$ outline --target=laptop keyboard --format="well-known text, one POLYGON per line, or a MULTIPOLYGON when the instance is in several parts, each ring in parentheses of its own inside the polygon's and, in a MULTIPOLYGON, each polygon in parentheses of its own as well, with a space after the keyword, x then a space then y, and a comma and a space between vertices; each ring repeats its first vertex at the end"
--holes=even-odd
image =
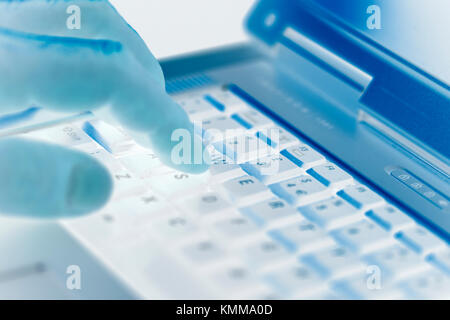
POLYGON ((212 143, 211 156, 213 163, 209 171, 199 175, 182 173, 165 166, 151 150, 140 147, 121 130, 96 119, 77 121, 22 134, 26 137, 59 143, 88 153, 103 163, 110 171, 115 181, 115 189, 110 203, 103 209, 89 216, 60 222, 142 297, 151 298, 300 299, 417 299, 450 298, 450 247, 444 242, 343 169, 330 161, 318 151, 287 131, 232 93, 218 86, 174 96, 193 121, 201 121, 204 129, 215 129, 219 134, 234 128, 242 134, 221 141, 222 134, 204 136, 212 143), (277 130, 276 142, 267 135, 267 130, 277 130), (277 169, 273 172, 267 171, 275 162, 277 169))

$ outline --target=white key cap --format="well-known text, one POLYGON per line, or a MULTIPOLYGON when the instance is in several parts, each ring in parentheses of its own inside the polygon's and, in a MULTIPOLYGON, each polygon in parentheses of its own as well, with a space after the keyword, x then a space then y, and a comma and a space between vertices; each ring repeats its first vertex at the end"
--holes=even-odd
POLYGON ((289 261, 294 261, 295 257, 290 254, 282 245, 275 241, 271 239, 264 236, 257 241, 251 244, 243 250, 243 258, 246 259, 251 266, 257 269, 265 269, 288 262, 289 261))
POLYGON ((401 241, 407 246, 416 252, 420 254, 425 255, 429 253, 438 251, 446 248, 446 243, 442 240, 424 228, 420 226, 415 226, 410 228, 402 230, 395 235, 397 239, 401 241))
POLYGON ((237 114, 233 114, 231 117, 243 125, 245 128, 253 130, 257 130, 273 126, 274 124, 271 120, 264 115, 262 113, 255 110, 248 110, 237 114))
POLYGON ((287 250, 294 252, 298 251, 301 253, 305 253, 331 246, 335 244, 334 240, 330 237, 321 229, 316 225, 306 220, 281 228, 269 231, 269 235, 276 240, 285 246, 287 250))
POLYGON ((301 175, 301 176, 284 181, 276 184, 270 185, 271 190, 277 195, 285 200, 291 204, 295 206, 305 205, 325 198, 331 196, 331 191, 321 184, 314 178, 308 175, 301 175))
POLYGON ((407 289, 407 291, 412 293, 414 299, 427 299, 446 300, 450 299, 450 278, 443 273, 439 271, 435 270, 429 270, 429 271, 419 274, 405 280, 401 285, 407 289))
POLYGON ((393 244, 395 240, 388 232, 377 225, 375 223, 365 219, 351 224, 332 232, 333 236, 342 244, 351 248, 355 251, 362 253, 367 253, 384 247, 393 244))
POLYGON ((102 149, 98 149, 88 152, 88 154, 96 159, 106 166, 110 172, 111 173, 117 172, 121 171, 125 169, 123 165, 108 152, 106 150, 102 149))
POLYGON ((146 178, 150 177, 154 169, 161 167, 163 164, 155 154, 151 152, 140 154, 134 154, 125 156, 118 159, 127 169, 141 178, 146 178))
POLYGON ((230 138, 241 135, 245 132, 243 128, 239 123, 232 119, 226 116, 220 116, 208 119, 207 119, 202 122, 203 136, 207 141, 212 143, 225 140, 225 139, 230 138))
POLYGON ((247 176, 243 176, 227 181, 222 184, 221 188, 229 195, 232 201, 238 205, 242 206, 246 205, 270 198, 273 196, 269 189, 263 184, 253 177, 247 176))
POLYGON ((211 239, 201 239, 185 246, 181 248, 182 254, 187 257, 190 262, 197 265, 204 265, 213 263, 217 263, 225 257, 225 252, 221 246, 215 241, 211 239))
POLYGON ((419 272, 427 270, 431 267, 427 262, 426 264, 422 257, 411 250, 399 244, 394 245, 380 250, 369 255, 366 259, 369 264, 378 266, 381 270, 383 277, 387 277, 393 280, 403 278, 419 272))
POLYGON ((225 299, 238 296, 244 296, 261 290, 262 283, 251 269, 242 264, 234 263, 226 266, 220 270, 215 272, 210 277, 213 283, 217 285, 218 289, 222 295, 221 297, 225 299))
POLYGON ((172 170, 168 173, 150 178, 147 182, 151 185, 152 189, 159 191, 160 193, 167 197, 174 197, 180 195, 186 195, 190 193, 194 193, 199 190, 206 185, 210 178, 209 173, 205 173, 197 175, 190 174, 172 170))
POLYGON ((354 254, 347 248, 340 246, 334 246, 306 255, 301 258, 304 263, 309 265, 314 268, 317 268, 317 271, 325 277, 329 277, 334 278, 343 277, 366 270, 366 264, 361 261, 358 255, 354 254))
POLYGON ((209 151, 211 161, 211 165, 209 171, 211 175, 211 183, 220 183, 224 181, 244 175, 246 174, 239 165, 238 165, 232 160, 211 146, 208 151, 209 151))
POLYGON ((356 208, 361 209, 365 211, 376 207, 381 206, 385 203, 383 198, 365 186, 360 184, 349 186, 338 192, 338 195, 342 197, 356 208))
POLYGON ((358 210, 347 203, 342 199, 333 196, 332 198, 315 203, 308 206, 303 206, 298 209, 305 217, 322 227, 329 229, 337 228, 360 220, 363 216, 358 210))
POLYGON ((211 104, 216 106, 217 109, 227 114, 229 114, 237 112, 248 109, 249 107, 247 103, 231 92, 227 90, 218 89, 213 91, 209 90, 205 96, 205 100, 210 102, 211 104))
POLYGON ((116 172, 112 173, 112 177, 114 181, 114 188, 112 198, 115 199, 120 199, 129 196, 135 195, 139 191, 146 189, 145 185, 142 180, 138 178, 128 171, 124 169, 116 172))
POLYGON ((250 218, 256 223, 260 226, 270 226, 285 225, 301 221, 303 219, 299 213, 285 201, 277 198, 273 198, 266 200, 247 207, 241 208, 240 211, 245 215, 250 218))
POLYGON ((450 276, 450 247, 447 247, 447 248, 436 253, 430 254, 430 255, 426 257, 427 261, 431 263, 444 272, 449 276, 450 276))
POLYGON ((282 155, 273 155, 245 163, 240 166, 250 175, 254 176, 258 179, 266 184, 271 184, 279 182, 297 176, 304 174, 303 170, 282 155))
POLYGON ((220 194, 216 192, 202 192, 201 194, 188 198, 182 201, 180 205, 180 209, 184 209, 193 214, 199 214, 202 216, 217 216, 217 214, 222 212, 231 210, 231 204, 220 194))
POLYGON ((382 227, 387 230, 394 233, 402 229, 408 228, 414 226, 415 224, 414 220, 407 215, 391 205, 387 205, 382 207, 376 208, 368 212, 366 215, 373 220, 382 227))
POLYGON ((117 155, 125 153, 129 151, 136 146, 136 144, 131 137, 126 134, 119 128, 117 128, 103 121, 95 119, 90 121, 83 124, 83 130, 94 140, 109 152, 117 155))
POLYGON ((221 160, 215 161, 211 164, 209 171, 211 175, 211 183, 219 183, 235 178, 245 175, 245 173, 240 166, 236 164, 231 160, 223 159, 225 160, 221 160))
POLYGON ((242 239, 251 237, 258 233, 261 229, 250 219, 242 215, 236 214, 231 214, 226 218, 216 222, 214 225, 215 234, 218 234, 224 238, 227 245, 235 242, 239 242, 239 244, 242 244, 242 239))
POLYGON ((293 135, 289 132, 280 127, 276 126, 274 127, 262 129, 257 132, 257 136, 262 140, 275 149, 280 151, 285 149, 299 144, 299 140, 293 135))
POLYGON ((301 144, 301 145, 288 148, 282 151, 281 150, 281 154, 285 156, 294 163, 298 166, 305 170, 306 170, 312 167, 320 165, 325 163, 326 161, 324 157, 316 151, 307 145, 301 144))
POLYGON ((293 265, 280 268, 267 276, 268 280, 277 287, 281 288, 283 295, 287 295, 289 297, 295 297, 298 299, 304 297, 310 296, 323 291, 327 289, 327 285, 316 271, 309 267, 301 264, 297 263, 293 265))
POLYGON ((353 182, 353 178, 347 173, 335 165, 328 162, 328 163, 314 167, 306 171, 313 176, 322 183, 327 186, 329 186, 337 189, 341 189, 349 185, 353 182))
POLYGON ((223 142, 217 142, 215 145, 216 149, 225 154, 236 163, 240 164, 249 161, 263 157, 274 152, 272 148, 259 139, 255 135, 245 134, 229 139, 228 139, 223 142))
POLYGON ((220 112, 202 97, 194 97, 196 98, 183 99, 178 102, 181 107, 185 110, 192 122, 193 121, 200 121, 204 119, 213 117, 220 116, 220 112))
POLYGON ((179 214, 172 214, 159 219, 152 224, 150 232, 156 236, 164 241, 169 242, 183 241, 186 239, 194 238, 199 236, 199 229, 198 225, 194 222, 192 218, 179 214))
POLYGON ((60 126, 52 127, 30 132, 20 135, 20 136, 28 139, 44 141, 69 147, 73 147, 81 149, 87 145, 91 146, 93 149, 95 144, 93 140, 87 135, 75 124, 66 124, 60 126))

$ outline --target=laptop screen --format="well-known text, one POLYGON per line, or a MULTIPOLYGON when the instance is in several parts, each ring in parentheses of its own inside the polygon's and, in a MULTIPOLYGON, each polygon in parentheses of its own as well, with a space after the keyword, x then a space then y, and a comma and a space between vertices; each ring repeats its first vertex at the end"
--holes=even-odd
POLYGON ((311 0, 339 18, 345 23, 361 32, 384 47, 436 78, 450 85, 450 0, 433 0, 427 1, 417 0, 311 0))

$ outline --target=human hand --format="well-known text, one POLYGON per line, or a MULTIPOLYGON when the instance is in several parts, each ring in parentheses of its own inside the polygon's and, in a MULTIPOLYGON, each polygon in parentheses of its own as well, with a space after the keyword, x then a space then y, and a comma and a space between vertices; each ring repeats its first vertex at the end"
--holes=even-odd
MULTIPOLYGON (((106 0, 27 0, 0 0, 0 113, 19 111, 31 105, 36 105, 58 111, 71 113, 97 109, 112 116, 127 130, 144 138, 142 142, 149 145, 165 163, 179 170, 199 174, 207 169, 206 161, 199 164, 174 164, 171 160, 171 150, 179 142, 171 140, 172 132, 177 129, 188 129, 192 139, 200 139, 193 134, 193 127, 186 114, 165 92, 164 76, 158 63, 139 36, 106 0), (81 10, 81 29, 69 29, 66 24, 68 7, 75 5, 81 10)), ((0 142, 0 212, 17 215, 39 217, 64 217, 80 215, 100 208, 108 199, 111 192, 112 182, 107 171, 100 163, 84 154, 58 146, 15 138, 2 138, 0 142)))

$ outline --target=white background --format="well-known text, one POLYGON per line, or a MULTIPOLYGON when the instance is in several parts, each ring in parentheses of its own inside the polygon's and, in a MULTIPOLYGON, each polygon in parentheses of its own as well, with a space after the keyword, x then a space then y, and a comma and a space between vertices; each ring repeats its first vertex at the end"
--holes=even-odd
POLYGON ((157 58, 166 57, 232 43, 245 41, 248 37, 243 27, 243 21, 255 1, 251 0, 110 0, 111 2, 132 26, 138 31, 157 58))

